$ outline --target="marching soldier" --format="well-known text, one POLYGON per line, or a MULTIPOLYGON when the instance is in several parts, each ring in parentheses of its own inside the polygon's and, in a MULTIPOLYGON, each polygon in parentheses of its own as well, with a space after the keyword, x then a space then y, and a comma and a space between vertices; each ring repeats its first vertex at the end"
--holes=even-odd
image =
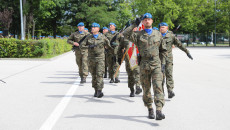
MULTIPOLYGON (((138 65, 132 68, 130 62, 130 57, 128 53, 126 53, 125 56, 125 63, 126 69, 128 76, 128 87, 130 88, 131 94, 130 92, 130 97, 135 97, 135 94, 139 95, 142 91, 142 89, 140 87, 140 67, 138 65), (134 95, 134 92, 135 91, 134 87, 136 84, 136 91, 134 95)), ((118 60, 120 66, 121 64, 121 60, 124 54, 127 49, 128 49, 128 51, 131 46, 134 52, 136 45, 135 47, 132 42, 130 45, 130 42, 128 40, 124 40, 123 44, 121 44, 119 45, 118 56, 119 57, 118 60), (123 48, 123 52, 122 54, 122 50, 123 48)), ((137 31, 137 27, 133 29, 133 31, 137 31)), ((137 61, 136 62, 137 64, 137 61)))
MULTIPOLYGON (((105 48, 105 71, 104 78, 107 78, 107 73, 108 63, 108 59, 107 61, 108 57, 108 49, 105 48)), ((103 27, 103 32, 104 36, 108 31, 108 28, 107 27, 103 27)))
POLYGON ((162 84, 163 77, 162 75, 162 71, 164 71, 165 61, 164 57, 165 58, 167 54, 167 50, 165 45, 164 45, 162 41, 162 37, 159 31, 155 30, 152 29, 152 24, 153 22, 151 13, 147 13, 143 15, 142 22, 145 27, 145 29, 141 31, 132 32, 133 28, 134 28, 140 24, 141 20, 140 18, 135 19, 135 23, 126 29, 123 34, 126 38, 134 43, 138 46, 139 51, 141 60, 140 63, 140 75, 141 83, 143 91, 143 100, 145 105, 148 109, 149 113, 149 117, 150 119, 154 119, 155 117, 152 105, 153 102, 151 92, 151 84, 153 85, 154 95, 154 100, 156 107, 156 120, 160 120, 165 119, 165 115, 162 113, 162 109, 164 105, 165 101, 164 98, 164 94, 162 84), (162 63, 161 61, 158 54, 162 54, 162 63))
POLYGON ((88 75, 88 68, 87 57, 88 57, 87 53, 84 52, 88 50, 85 50, 81 51, 79 47, 79 43, 78 42, 84 37, 90 33, 84 31, 84 24, 85 23, 81 22, 77 25, 78 27, 78 31, 70 35, 70 36, 67 41, 69 44, 74 45, 76 46, 75 53, 76 58, 76 62, 78 66, 79 70, 79 74, 81 78, 81 83, 86 83, 86 78, 88 75))
POLYGON ((163 79, 162 86, 164 86, 164 82, 166 77, 166 83, 168 94, 168 98, 172 98, 176 95, 175 94, 173 91, 174 86, 173 75, 173 61, 172 46, 175 45, 180 49, 185 52, 190 59, 193 59, 191 55, 187 49, 185 47, 173 33, 173 32, 168 30, 168 24, 164 22, 163 22, 159 24, 160 31, 163 37, 163 41, 165 42, 167 49, 168 54, 166 58, 165 72, 163 74, 163 79))
POLYGON ((119 83, 120 81, 118 77, 119 77, 119 71, 115 78, 115 81, 114 79, 115 73, 119 65, 118 62, 118 57, 117 53, 118 51, 118 47, 122 39, 121 38, 119 34, 119 32, 115 31, 116 27, 116 24, 115 23, 111 23, 109 24, 110 28, 110 30, 104 35, 109 39, 110 43, 112 39, 115 38, 114 42, 111 43, 111 46, 115 49, 108 51, 108 67, 109 73, 110 83, 119 83))
POLYGON ((103 34, 99 33, 100 27, 100 25, 96 23, 93 23, 92 26, 92 33, 94 34, 89 35, 82 43, 80 46, 81 49, 84 50, 88 50, 88 58, 89 66, 89 70, 92 75, 92 86, 95 90, 94 97, 102 98, 104 95, 102 91, 104 85, 103 78, 105 64, 104 59, 105 58, 104 49, 105 47, 109 49, 111 49, 109 41, 103 34))

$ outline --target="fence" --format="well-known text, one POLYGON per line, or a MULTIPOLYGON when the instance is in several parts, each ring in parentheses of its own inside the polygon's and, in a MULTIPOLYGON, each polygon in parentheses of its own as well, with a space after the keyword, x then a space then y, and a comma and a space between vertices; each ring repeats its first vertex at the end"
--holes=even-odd
MULTIPOLYGON (((182 43, 187 45, 188 46, 215 46, 215 37, 214 33, 210 33, 212 34, 178 34, 176 35, 178 38, 182 43)), ((219 33, 217 34, 216 35, 216 46, 230 46, 230 35, 225 34, 223 33, 219 33)))

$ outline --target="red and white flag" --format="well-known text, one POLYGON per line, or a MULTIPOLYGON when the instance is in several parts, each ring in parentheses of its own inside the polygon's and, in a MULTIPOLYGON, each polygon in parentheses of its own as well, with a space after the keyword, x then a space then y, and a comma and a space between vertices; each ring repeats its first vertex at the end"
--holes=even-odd
MULTIPOLYGON (((139 53, 138 49, 136 45, 134 43, 130 42, 129 45, 128 56, 129 54, 129 62, 131 69, 132 70, 138 66, 137 56, 139 53)), ((141 23, 143 22, 141 22, 138 27, 138 28, 136 29, 140 31, 144 29, 144 25, 141 23)))

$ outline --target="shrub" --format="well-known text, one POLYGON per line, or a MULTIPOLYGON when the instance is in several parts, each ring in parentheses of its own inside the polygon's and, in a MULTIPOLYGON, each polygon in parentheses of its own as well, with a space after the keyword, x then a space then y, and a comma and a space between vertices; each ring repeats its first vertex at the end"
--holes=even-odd
POLYGON ((11 58, 32 58, 46 56, 52 56, 64 53, 71 50, 71 45, 67 44, 67 40, 65 39, 51 39, 33 40, 24 40, 24 41, 12 38, 8 39, 9 38, 3 38, 1 39, 0 40, 0 46, 8 53, 4 53, 1 48, 0 51, 0 57, 11 58))

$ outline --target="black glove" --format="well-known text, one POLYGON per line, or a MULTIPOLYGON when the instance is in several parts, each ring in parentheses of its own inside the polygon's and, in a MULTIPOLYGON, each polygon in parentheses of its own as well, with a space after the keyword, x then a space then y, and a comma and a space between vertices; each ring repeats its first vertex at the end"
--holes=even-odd
POLYGON ((126 51, 126 49, 124 49, 123 53, 127 52, 126 51))
POLYGON ((121 58, 118 58, 118 62, 120 66, 121 64, 121 58))
POLYGON ((162 64, 161 67, 162 74, 163 73, 165 72, 165 64, 162 64))
POLYGON ((141 18, 136 18, 135 23, 138 27, 141 22, 141 18))
POLYGON ((115 64, 117 61, 116 56, 113 56, 112 58, 115 64))
POLYGON ((131 21, 130 20, 124 25, 127 27, 129 27, 131 25, 131 21))
POLYGON ((138 65, 140 66, 141 61, 141 57, 140 54, 137 54, 138 65))
POLYGON ((187 53, 187 55, 192 61, 193 59, 193 58, 190 53, 187 53))

